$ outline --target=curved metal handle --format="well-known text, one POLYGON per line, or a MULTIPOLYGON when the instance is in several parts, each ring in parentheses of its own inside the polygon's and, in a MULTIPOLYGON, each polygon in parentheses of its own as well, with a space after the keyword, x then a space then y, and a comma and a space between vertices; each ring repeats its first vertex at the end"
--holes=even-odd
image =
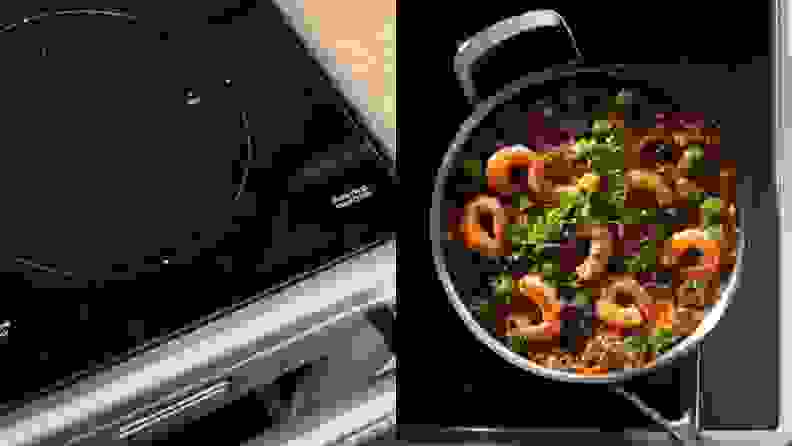
MULTIPOLYGON (((699 434, 699 419, 701 407, 700 383, 701 377, 700 361, 697 361, 696 370, 696 394, 693 406, 687 414, 680 420, 676 420, 672 421, 667 419, 655 409, 649 406, 634 393, 628 391, 620 385, 616 384, 609 386, 609 390, 622 396, 634 404, 637 408, 665 430, 677 444, 684 445, 699 445, 701 438, 699 434)), ((696 348, 698 355, 703 354, 700 343, 696 348)))
POLYGON ((397 424, 396 414, 395 411, 371 423, 355 432, 346 435, 340 439, 328 444, 328 446, 364 446, 376 440, 391 439, 395 431, 397 424))
POLYGON ((615 385, 610 387, 610 390, 621 395, 630 401, 646 415, 651 418, 657 424, 665 429, 676 443, 683 446, 699 444, 699 439, 698 431, 693 421, 689 415, 682 420, 674 421, 669 421, 655 409, 649 406, 644 402, 635 394, 626 390, 622 386, 615 385))
POLYGON ((508 40, 522 33, 548 27, 561 28, 569 38, 569 43, 576 56, 575 60, 570 62, 581 62, 582 57, 571 31, 563 17, 554 10, 536 10, 517 16, 505 19, 489 27, 475 35, 460 46, 454 59, 454 67, 458 79, 469 101, 473 104, 479 102, 472 76, 472 69, 479 60, 494 48, 499 46, 508 40))
POLYGON ((389 302, 381 306, 376 307, 366 312, 365 317, 380 333, 383 337, 384 341, 391 353, 396 354, 394 334, 394 328, 396 317, 395 302, 389 302))

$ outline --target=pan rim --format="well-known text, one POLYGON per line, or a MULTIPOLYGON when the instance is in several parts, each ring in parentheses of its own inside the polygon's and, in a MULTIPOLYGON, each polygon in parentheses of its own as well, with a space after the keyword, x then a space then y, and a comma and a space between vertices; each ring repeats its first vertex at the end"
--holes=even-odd
POLYGON ((720 298, 697 328, 697 332, 687 337, 671 350, 660 356, 652 367, 626 369, 601 375, 584 375, 534 365, 531 361, 508 348, 480 325, 467 306, 461 300, 448 271, 443 251, 443 233, 441 213, 445 198, 444 191, 453 162, 469 139, 470 135, 493 109, 504 103, 529 86, 567 77, 574 77, 585 73, 604 74, 619 81, 622 66, 607 67, 575 67, 563 69, 550 69, 520 78, 477 106, 472 115, 464 122, 445 155, 436 175, 430 214, 430 235, 433 259, 437 275, 443 286, 448 300, 469 331, 483 344, 513 365, 523 370, 555 381, 592 384, 611 384, 624 382, 637 377, 650 374, 689 354, 719 323, 739 287, 742 270, 745 239, 743 231, 737 227, 737 255, 736 262, 720 298))

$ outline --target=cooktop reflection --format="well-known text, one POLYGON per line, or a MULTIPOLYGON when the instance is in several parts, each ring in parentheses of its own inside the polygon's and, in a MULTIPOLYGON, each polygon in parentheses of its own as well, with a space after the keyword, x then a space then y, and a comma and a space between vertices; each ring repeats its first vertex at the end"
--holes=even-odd
POLYGON ((164 340, 393 237, 393 225, 382 217, 395 183, 392 165, 332 84, 274 5, 260 5, 259 14, 222 32, 215 28, 197 30, 142 17, 107 11, 59 11, 19 20, 0 29, 0 52, 3 56, 3 107, 8 111, 0 125, 0 180, 4 211, 0 233, 0 279, 8 292, 0 309, 0 354, 6 364, 19 364, 14 386, 0 387, 0 405, 9 408, 37 395, 164 340), (246 44, 260 42, 256 50, 278 60, 279 70, 269 70, 249 60, 246 44))

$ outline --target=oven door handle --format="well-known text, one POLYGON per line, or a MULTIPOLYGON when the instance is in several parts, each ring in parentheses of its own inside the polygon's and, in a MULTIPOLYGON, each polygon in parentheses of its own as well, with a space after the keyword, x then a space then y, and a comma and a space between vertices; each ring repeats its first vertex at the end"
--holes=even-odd
POLYGON ((339 439, 326 444, 325 446, 361 446, 373 441, 383 439, 383 437, 395 435, 396 421, 396 410, 378 419, 362 428, 339 439))
POLYGON ((396 352, 394 338, 394 326, 396 318, 396 302, 395 298, 365 312, 365 316, 369 323, 378 330, 391 353, 396 357, 396 352))

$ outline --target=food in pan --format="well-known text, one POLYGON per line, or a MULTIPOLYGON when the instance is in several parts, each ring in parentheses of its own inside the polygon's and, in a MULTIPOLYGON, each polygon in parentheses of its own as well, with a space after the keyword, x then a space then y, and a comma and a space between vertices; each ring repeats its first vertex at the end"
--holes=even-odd
POLYGON ((448 235, 482 256, 499 261, 503 270, 484 288, 493 290, 475 309, 480 320, 489 320, 496 333, 510 348, 538 366, 562 369, 581 374, 598 374, 629 368, 651 367, 660 355, 697 330, 710 307, 720 299, 720 288, 736 261, 737 211, 735 201, 735 167, 718 156, 719 129, 698 124, 669 126, 667 120, 653 128, 626 128, 622 112, 610 112, 605 119, 592 121, 589 133, 552 148, 533 149, 517 142, 495 148, 476 170, 486 191, 468 198, 460 219, 453 221, 448 235))

